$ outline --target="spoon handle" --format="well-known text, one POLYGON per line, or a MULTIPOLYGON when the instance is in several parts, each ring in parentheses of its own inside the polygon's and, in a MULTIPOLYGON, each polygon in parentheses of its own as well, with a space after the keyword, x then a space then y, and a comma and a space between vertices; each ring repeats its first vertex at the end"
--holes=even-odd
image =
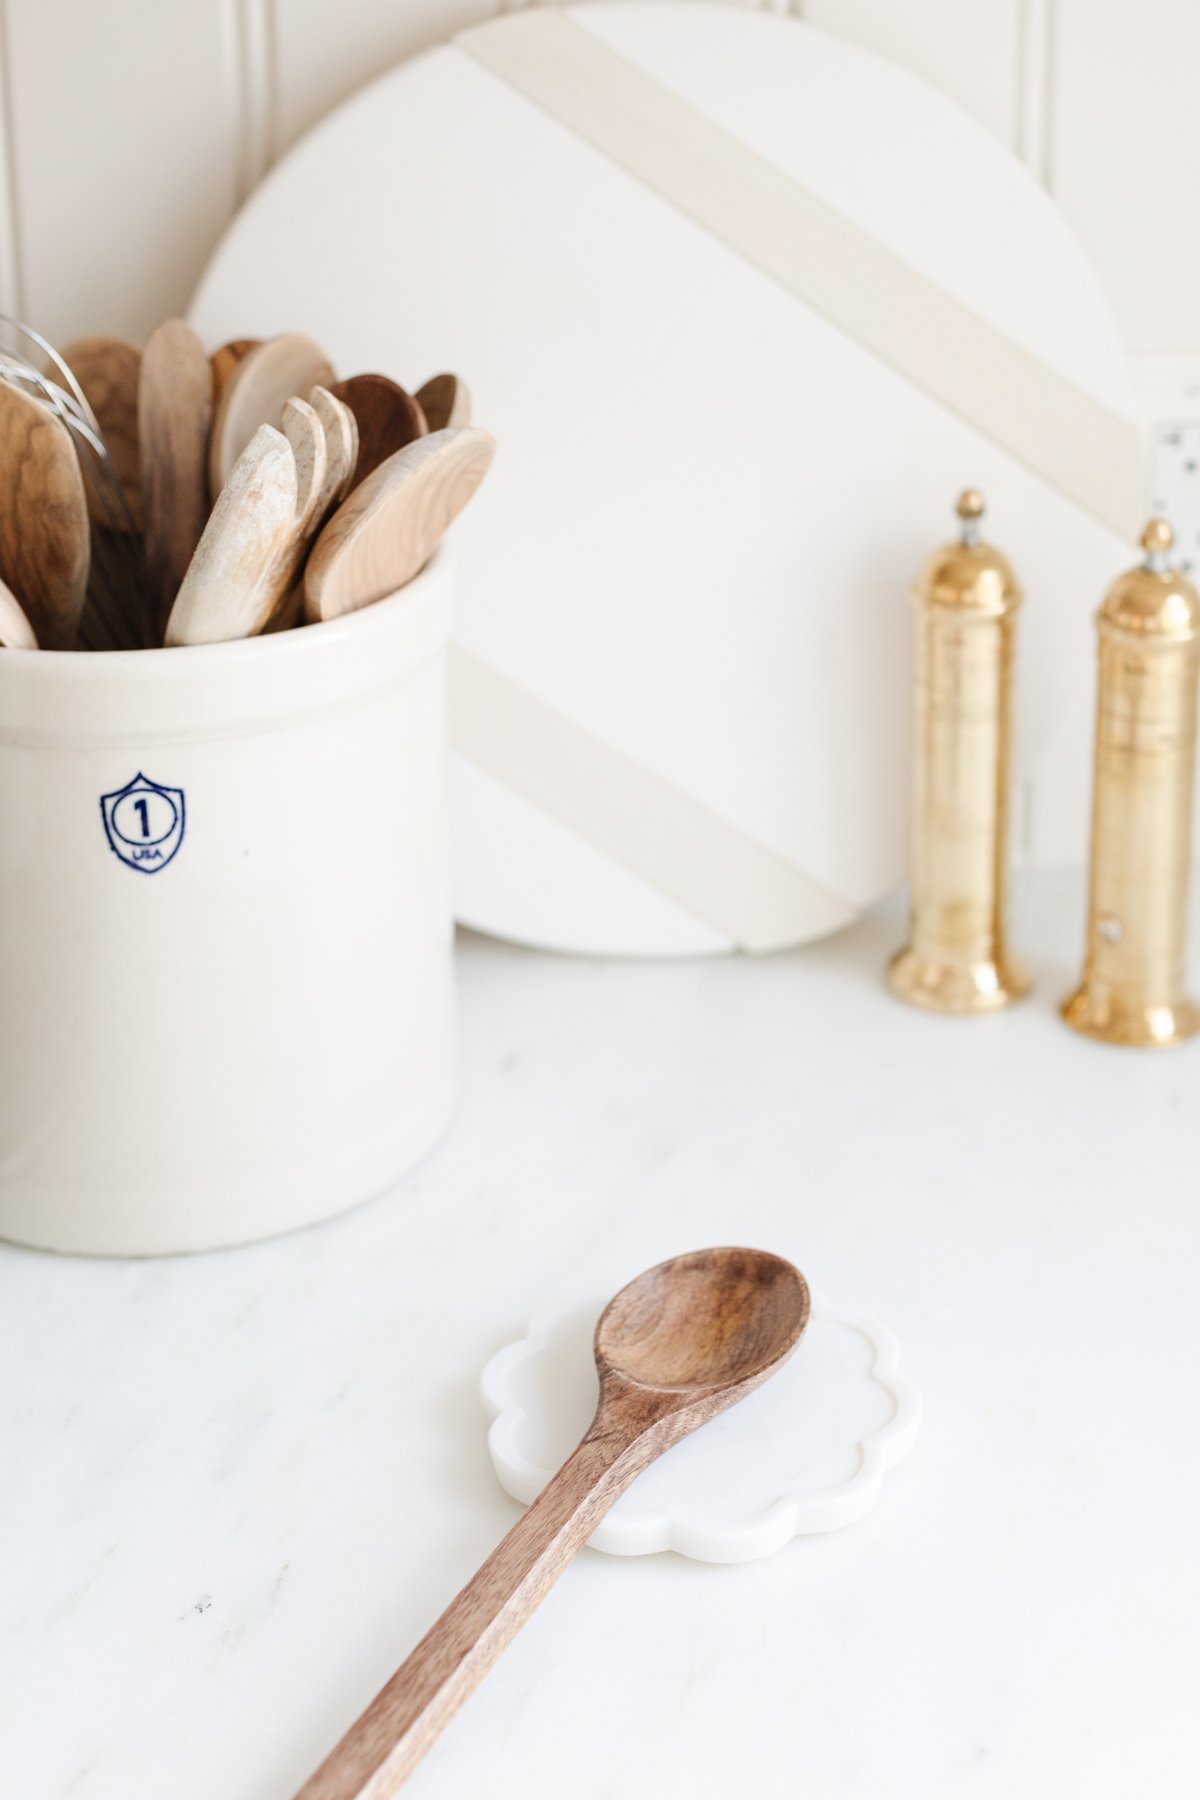
POLYGON ((459 1594, 298 1794, 294 1800, 386 1800, 394 1794, 592 1533, 601 1518, 659 1448, 645 1418, 626 1424, 605 1410, 539 1496, 459 1594))

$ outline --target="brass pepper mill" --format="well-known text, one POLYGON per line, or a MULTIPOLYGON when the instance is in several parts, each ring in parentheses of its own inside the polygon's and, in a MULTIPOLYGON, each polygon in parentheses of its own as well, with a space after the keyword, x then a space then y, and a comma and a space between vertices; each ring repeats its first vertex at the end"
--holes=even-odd
POLYGON ((1023 995, 1030 985, 1026 973, 1008 958, 1005 927, 1011 695, 1015 618, 1022 597, 1007 559, 980 539, 984 504, 981 493, 967 489, 957 500, 960 540, 937 551, 924 567, 914 591, 917 618, 911 920, 909 945, 892 960, 887 974, 894 993, 910 1003, 949 1015, 992 1011, 1023 995))
POLYGON ((1200 642, 1200 596, 1190 582, 1173 570, 1168 556, 1174 537, 1167 521, 1154 518, 1143 533, 1144 562, 1113 583, 1098 613, 1099 681, 1095 745, 1090 886, 1085 967, 1081 987, 1062 1007, 1065 1022, 1082 1033, 1113 1044, 1170 1047, 1200 1030, 1200 1011, 1183 990, 1200 642))

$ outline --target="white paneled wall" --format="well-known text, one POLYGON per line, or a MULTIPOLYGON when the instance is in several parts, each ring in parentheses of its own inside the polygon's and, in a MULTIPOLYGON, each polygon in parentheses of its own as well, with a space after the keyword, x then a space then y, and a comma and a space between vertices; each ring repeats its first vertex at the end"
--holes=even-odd
POLYGON ((243 115, 234 8, 227 0, 105 0, 27 0, 5 6, 6 186, 15 252, 5 304, 59 342, 84 329, 140 335, 153 322, 181 305, 238 198, 243 115))
POLYGON ((1017 149, 1021 105, 1020 86, 1025 8, 1013 0, 831 0, 806 0, 801 10, 805 19, 896 61, 952 96, 1009 144, 1017 149))
POLYGON ((1196 126, 1195 82, 1200 63, 1200 4, 1186 0, 1056 0, 1055 97, 1048 167, 1048 181, 1086 248, 1108 292, 1125 341, 1132 352, 1189 350, 1200 341, 1200 148, 1196 126))
POLYGON ((276 149, 280 152, 334 105, 391 65, 500 9, 486 0, 338 0, 335 30, 331 30, 332 9, 316 0, 273 0, 277 109, 276 149))
MULTIPOLYGON (((21 314, 59 342, 86 330, 142 337, 156 320, 183 308, 207 255, 239 201, 275 158, 327 110, 392 63, 518 0, 82 0, 0 0, 0 310, 21 314)), ((797 14, 905 66, 950 94, 1015 151, 1050 188, 1079 234, 1109 293, 1129 354, 1160 371, 1163 358, 1200 366, 1200 140, 1191 106, 1195 67, 1200 66, 1200 0, 790 0, 742 0, 797 14)), ((1085 848, 1090 720, 1089 680, 1081 669, 1079 713, 1046 760, 1024 809, 1024 848, 1038 861, 1075 861, 1085 848)))

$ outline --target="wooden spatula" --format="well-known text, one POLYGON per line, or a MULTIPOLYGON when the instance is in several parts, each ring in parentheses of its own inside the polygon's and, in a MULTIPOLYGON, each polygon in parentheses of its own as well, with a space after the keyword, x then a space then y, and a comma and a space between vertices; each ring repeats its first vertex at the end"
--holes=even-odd
POLYGON ((335 372, 318 345, 300 334, 287 334, 259 344, 237 362, 222 387, 213 422, 209 451, 209 488, 214 501, 241 454, 262 424, 280 425, 285 401, 294 396, 308 394, 314 385, 332 386, 335 372))
POLYGON ((11 649, 38 649, 37 638, 23 609, 13 592, 4 582, 0 581, 0 646, 11 649))
POLYGON ((128 520, 122 516, 114 503, 98 492, 85 466, 84 478, 91 518, 101 527, 118 532, 142 529, 139 436, 139 387, 142 352, 138 346, 117 338, 95 336, 78 339, 60 352, 94 413, 128 509, 128 520))
POLYGON ((208 510, 206 463, 212 399, 212 377, 208 358, 198 337, 183 320, 169 320, 154 330, 143 351, 138 396, 138 421, 146 564, 146 644, 161 644, 165 623, 205 526, 208 510))
POLYGON ((252 636, 265 629, 277 597, 276 570, 295 538, 299 486, 296 455, 287 437, 273 426, 261 425, 224 484, 181 585, 166 630, 167 645, 178 646, 227 641, 252 636))
POLYGON ((489 469, 495 453, 495 439, 485 430, 466 428, 444 431, 419 438, 391 457, 353 491, 323 530, 311 553, 305 575, 305 610, 309 621, 333 618, 369 604, 399 589, 423 567, 444 532, 470 499, 489 469))
POLYGON ((87 500, 79 461, 67 427, 41 402, 6 382, 0 380, 0 577, 20 599, 38 643, 50 649, 73 648, 87 588, 90 554, 87 500))
POLYGON ((359 438, 359 450, 351 487, 356 488, 378 467, 397 451, 428 432, 429 427, 420 403, 397 383, 382 375, 369 373, 355 376, 336 384, 331 391, 350 408, 356 420, 359 438))
POLYGON ((433 377, 417 390, 416 398, 424 413, 431 431, 469 426, 472 418, 472 403, 469 391, 461 379, 449 372, 433 377))

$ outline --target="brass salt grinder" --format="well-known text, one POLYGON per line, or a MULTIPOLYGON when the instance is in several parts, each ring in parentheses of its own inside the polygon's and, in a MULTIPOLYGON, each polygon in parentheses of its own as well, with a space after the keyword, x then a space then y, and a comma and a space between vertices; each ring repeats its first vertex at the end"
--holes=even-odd
POLYGON ((889 985, 900 998, 932 1011, 962 1015, 993 1011, 1027 992, 1029 977, 1008 955, 1005 924, 1012 677, 1016 612, 1022 597, 1007 559, 981 540, 983 496, 968 489, 958 499, 959 540, 933 553, 915 586, 916 644, 912 888, 909 944, 888 966, 889 985))
POLYGON ((1077 1031, 1109 1043, 1134 1046, 1175 1046, 1200 1029, 1200 1011, 1183 990, 1200 647, 1200 596, 1190 582, 1171 568, 1172 530, 1165 520, 1153 519, 1142 536, 1145 559, 1111 586, 1098 613, 1099 679, 1095 742, 1090 887, 1083 983, 1062 1008, 1065 1021, 1077 1031))

